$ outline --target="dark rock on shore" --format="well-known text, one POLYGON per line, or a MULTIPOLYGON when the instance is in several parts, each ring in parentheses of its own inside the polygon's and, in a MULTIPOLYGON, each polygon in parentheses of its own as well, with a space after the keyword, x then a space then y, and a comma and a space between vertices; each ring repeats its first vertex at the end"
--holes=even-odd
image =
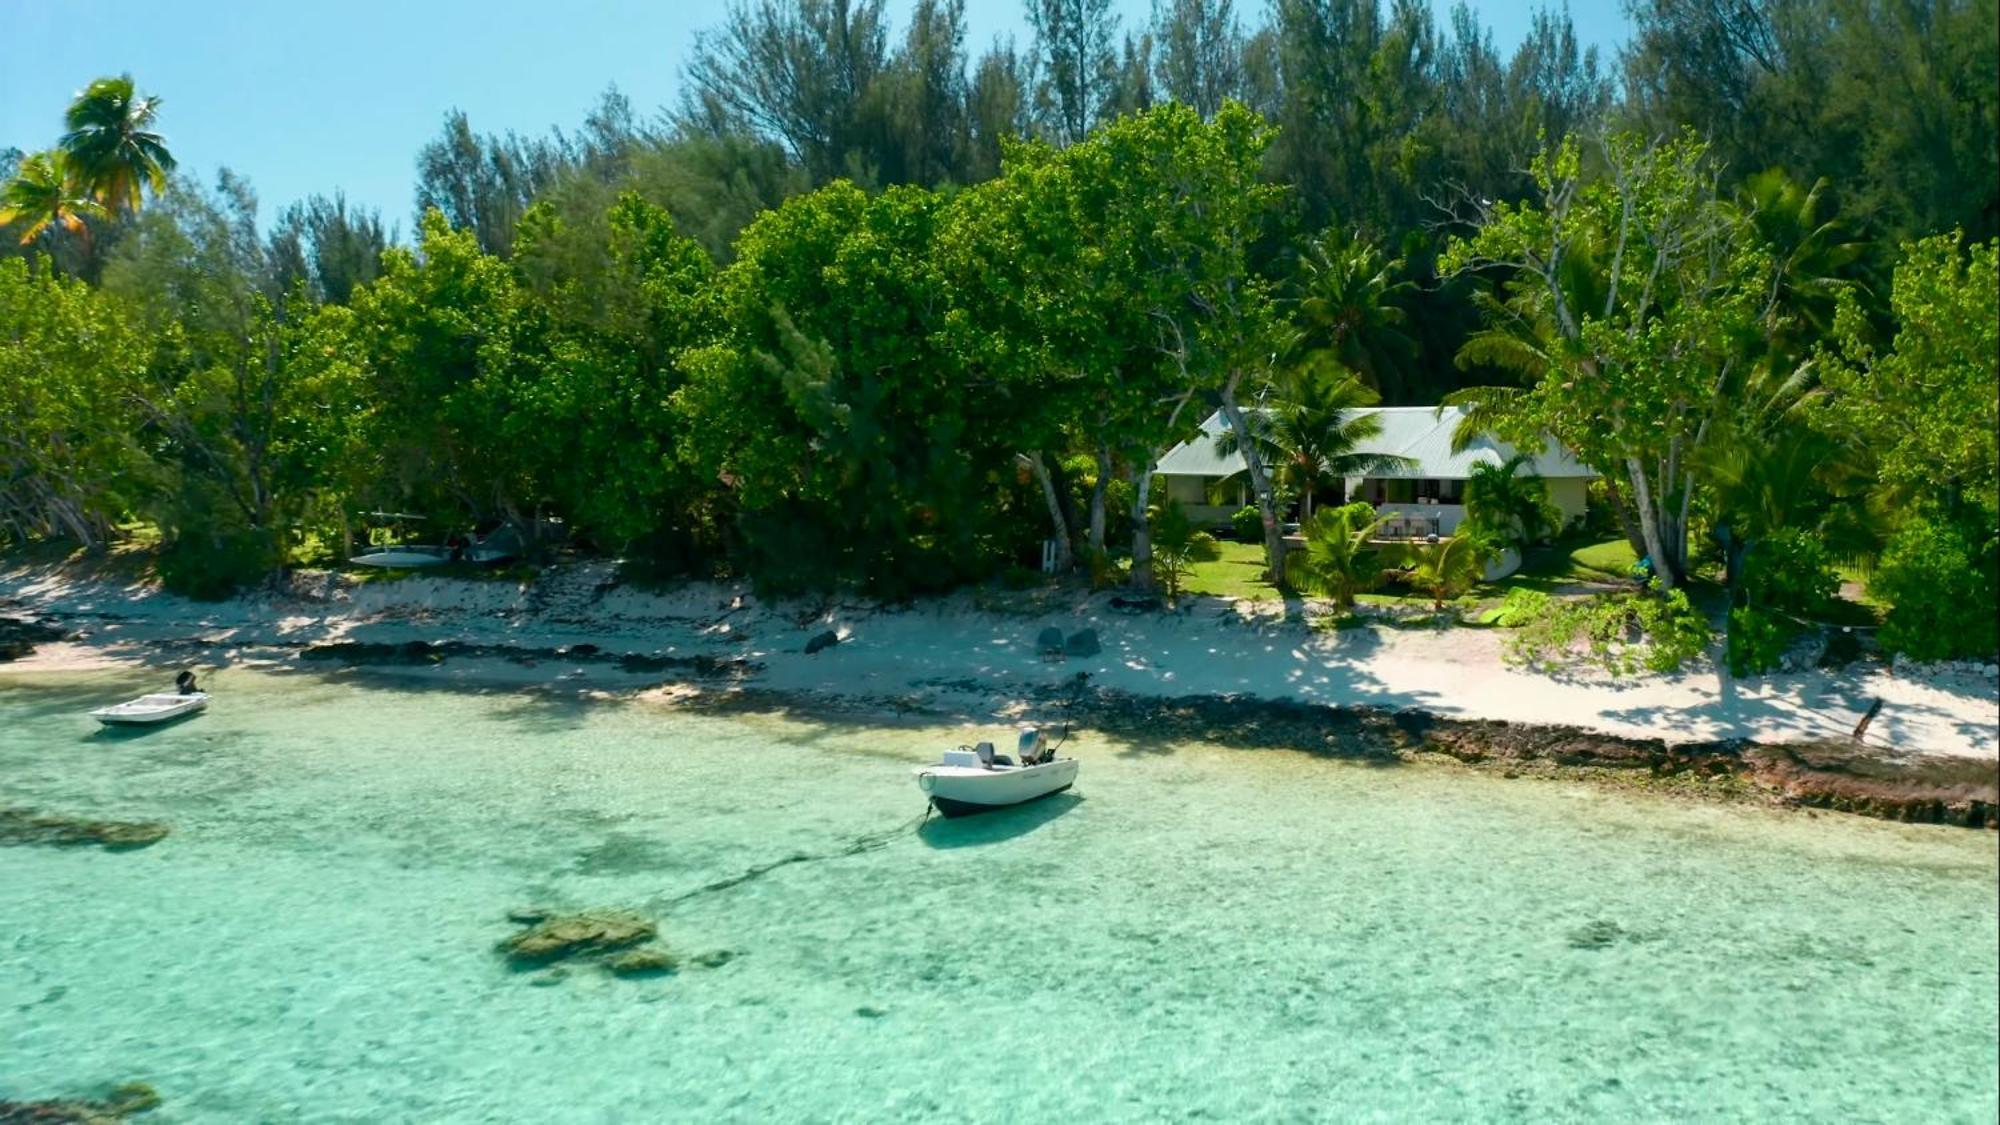
POLYGON ((145 847, 157 842, 170 832, 167 825, 157 823, 108 821, 41 814, 26 808, 0 808, 0 845, 99 846, 111 851, 131 850, 145 847))
POLYGON ((144 1083, 129 1083, 116 1088, 103 1100, 77 1099, 22 1102, 0 1100, 0 1125, 111 1125, 129 1116, 157 1108, 161 1099, 152 1087, 144 1083))
POLYGON ((497 658, 527 665, 547 661, 613 665, 629 673, 683 672, 702 677, 740 676, 756 671, 760 666, 746 659, 702 654, 687 657, 642 653, 608 654, 595 645, 581 644, 560 648, 531 648, 503 645, 485 645, 454 641, 439 642, 413 641, 399 643, 344 641, 308 646, 300 651, 300 660, 359 666, 427 666, 441 664, 452 658, 497 658))
POLYGON ((1063 647, 1065 655, 1073 657, 1086 657, 1098 655, 1101 651, 1101 645, 1096 630, 1087 628, 1070 635, 1064 642, 1063 647))
POLYGON ((67 635, 65 630, 54 624, 33 618, 0 614, 0 662, 8 662, 31 655, 38 644, 61 640, 67 635))

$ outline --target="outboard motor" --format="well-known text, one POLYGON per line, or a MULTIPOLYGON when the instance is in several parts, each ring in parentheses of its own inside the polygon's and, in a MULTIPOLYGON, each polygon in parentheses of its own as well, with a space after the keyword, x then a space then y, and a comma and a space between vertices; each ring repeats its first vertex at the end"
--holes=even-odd
POLYGON ((1035 727, 1023 727, 1020 732, 1017 748, 1017 759, 1024 765, 1033 765, 1045 760, 1048 754, 1046 737, 1040 729, 1035 727))
POLYGON ((190 670, 183 670, 177 675, 175 683, 179 694, 186 695, 196 693, 198 689, 195 674, 190 670))

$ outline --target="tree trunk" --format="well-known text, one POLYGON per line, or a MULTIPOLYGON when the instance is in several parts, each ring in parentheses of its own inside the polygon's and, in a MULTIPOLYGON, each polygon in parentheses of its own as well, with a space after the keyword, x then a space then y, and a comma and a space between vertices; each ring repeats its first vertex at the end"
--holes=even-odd
POLYGON ((1132 504, 1133 529, 1131 567, 1128 582, 1136 590, 1151 590, 1154 585, 1148 504, 1153 469, 1150 458, 1147 464, 1134 470, 1134 496, 1132 504))
POLYGON ((1061 513, 1064 527, 1069 528, 1072 562, 1078 556, 1085 546, 1082 536, 1085 526, 1085 514, 1080 512, 1074 498, 1074 491, 1064 466, 1060 458, 1047 459, 1047 467, 1061 513))
POLYGON ((1100 446, 1097 452, 1097 476, 1091 492, 1088 535, 1088 547, 1093 560, 1102 560, 1106 551, 1105 542, 1107 518, 1106 498, 1112 472, 1112 458, 1108 448, 1100 446))
POLYGON ((1261 516, 1267 564, 1266 580, 1277 586, 1283 586, 1285 581, 1285 545, 1278 519, 1272 482, 1254 438, 1246 428, 1242 412, 1235 400, 1235 393, 1241 377, 1240 373, 1232 375, 1222 390, 1221 403, 1226 420, 1237 437, 1261 516))
POLYGON ((1058 573, 1068 573, 1073 567, 1070 531, 1054 484, 1041 451, 1037 450, 1019 457, 1030 469, 1041 487, 1052 523, 1055 548, 1055 568, 1058 573))
POLYGON ((1631 508, 1626 502, 1615 476, 1607 475, 1601 478, 1605 486, 1607 496, 1621 531, 1636 557, 1643 556, 1646 552, 1644 538, 1631 508))
POLYGON ((1672 558, 1667 552, 1663 536, 1662 520, 1658 511, 1643 467, 1636 458, 1627 457, 1628 474, 1634 489, 1634 496, 1642 535, 1652 567, 1653 573, 1663 588, 1670 589, 1677 585, 1680 577, 1672 558))

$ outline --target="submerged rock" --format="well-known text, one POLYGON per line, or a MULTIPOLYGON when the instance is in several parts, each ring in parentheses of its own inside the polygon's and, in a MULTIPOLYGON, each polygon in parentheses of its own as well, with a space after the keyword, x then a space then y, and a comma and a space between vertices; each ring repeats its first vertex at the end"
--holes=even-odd
POLYGON ((604 961, 605 968, 614 975, 624 977, 640 977, 666 975, 678 970, 679 962, 669 951, 656 947, 642 947, 622 951, 608 956, 604 961))
POLYGON ((145 847, 157 842, 169 833, 168 825, 155 823, 109 821, 40 814, 26 808, 0 808, 0 845, 100 846, 113 851, 131 850, 145 847))
POLYGON ((804 653, 810 655, 834 646, 840 643, 840 637, 836 632, 829 630, 818 634, 808 640, 804 648, 804 653))
POLYGON ((736 955, 732 950, 714 950, 698 954, 691 958, 692 964, 702 968, 716 968, 728 963, 734 959, 736 955))
POLYGON ((600 956, 649 941, 657 936, 657 927, 651 922, 627 911, 601 910, 569 915, 555 915, 542 918, 527 929, 500 942, 498 948, 516 967, 537 967, 561 960, 585 956, 600 956))
POLYGON ((1568 937, 1568 943, 1572 948, 1585 949, 1598 949, 1608 947, 1626 936, 1625 932, 1617 923, 1606 920, 1595 920, 1571 931, 1568 937))
POLYGON ((152 1087, 144 1083, 128 1083, 113 1090, 107 1098, 101 1100, 79 1099, 20 1102, 0 1100, 0 1125, 110 1125, 132 1115, 149 1111, 157 1107, 161 1099, 152 1087))

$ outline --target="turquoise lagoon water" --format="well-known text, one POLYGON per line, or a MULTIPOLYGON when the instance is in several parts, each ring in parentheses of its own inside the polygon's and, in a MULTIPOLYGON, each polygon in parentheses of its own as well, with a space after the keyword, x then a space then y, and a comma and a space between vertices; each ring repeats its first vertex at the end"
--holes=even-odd
POLYGON ((998 816, 923 825, 909 768, 971 731, 876 729, 776 717, 685 717, 633 704, 583 704, 235 672, 218 675, 213 713, 142 737, 101 737, 81 711, 146 685, 125 672, 0 685, 0 798, 49 810, 171 822, 173 835, 145 851, 0 849, 0 1098, 86 1094, 127 1079, 152 1082, 169 1121, 1088 1120, 1767 1120, 1994 1121, 1996 1114, 1996 842, 1993 834, 1680 803, 1560 783, 1326 761, 1299 754, 1076 741, 1084 769, 1075 795, 998 816), (727 965, 635 982, 583 967, 556 981, 508 970, 491 949, 520 904, 634 907, 654 914, 679 952, 733 951, 727 965), (813 856, 718 890, 699 890, 795 855, 813 856))

